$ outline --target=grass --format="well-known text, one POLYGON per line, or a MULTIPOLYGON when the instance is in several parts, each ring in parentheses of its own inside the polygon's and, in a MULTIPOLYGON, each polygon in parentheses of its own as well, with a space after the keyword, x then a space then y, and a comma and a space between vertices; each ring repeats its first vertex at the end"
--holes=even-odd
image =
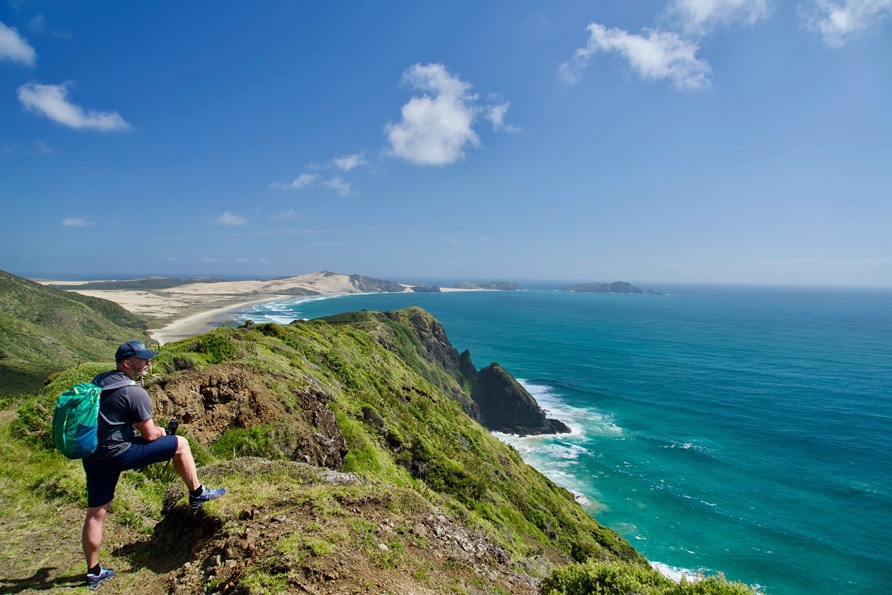
POLYGON ((47 287, 0 270, 0 375, 0 397, 15 400, 20 396, 39 391, 47 375, 82 363, 111 357, 119 344, 129 339, 148 339, 146 320, 109 301, 47 287))

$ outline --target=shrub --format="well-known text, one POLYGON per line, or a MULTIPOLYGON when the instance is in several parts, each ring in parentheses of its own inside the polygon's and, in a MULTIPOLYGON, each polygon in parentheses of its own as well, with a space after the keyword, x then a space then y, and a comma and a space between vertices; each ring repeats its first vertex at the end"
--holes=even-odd
POLYGON ((220 332, 214 332, 202 336, 197 342, 196 350, 206 355, 207 362, 215 364, 234 357, 238 351, 227 335, 220 332))
POLYGON ((752 595, 756 592, 740 582, 731 583, 721 576, 705 577, 690 583, 683 579, 679 584, 648 567, 615 562, 590 562, 583 564, 575 564, 556 569, 540 585, 540 594, 545 595, 579 595, 629 593, 641 595, 752 595))

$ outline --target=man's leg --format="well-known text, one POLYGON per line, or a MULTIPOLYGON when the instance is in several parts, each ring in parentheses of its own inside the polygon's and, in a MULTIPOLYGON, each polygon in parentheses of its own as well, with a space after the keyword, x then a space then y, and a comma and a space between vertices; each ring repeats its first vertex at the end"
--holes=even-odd
POLYGON ((173 458, 173 465, 176 472, 186 485, 187 489, 192 492, 198 489, 201 485, 197 477, 197 472, 193 456, 188 442, 186 438, 182 436, 176 436, 178 442, 176 451, 173 458))
POLYGON ((110 505, 110 502, 101 506, 88 508, 82 532, 82 545, 88 569, 93 568, 99 564, 99 552, 103 535, 103 522, 110 505))
MULTIPOLYGON (((195 462, 188 442, 184 436, 166 436, 150 443, 137 445, 139 452, 134 454, 134 459, 129 462, 130 468, 143 464, 149 464, 166 460, 171 460, 175 471, 185 484, 189 492, 189 506, 196 509, 206 502, 223 496, 228 491, 224 488, 210 489, 203 486, 198 480, 195 462), (171 457, 170 450, 173 446, 172 439, 176 439, 176 447, 171 457)), ((132 445, 129 450, 135 450, 132 445)))

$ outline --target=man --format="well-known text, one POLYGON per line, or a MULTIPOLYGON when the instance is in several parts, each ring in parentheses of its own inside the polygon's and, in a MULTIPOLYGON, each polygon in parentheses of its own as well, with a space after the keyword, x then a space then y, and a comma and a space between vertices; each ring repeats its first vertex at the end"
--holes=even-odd
POLYGON ((164 428, 156 426, 153 420, 151 400, 147 392, 135 381, 147 373, 152 359, 158 352, 147 348, 141 341, 127 341, 116 350, 116 369, 96 376, 92 381, 103 388, 100 404, 98 427, 99 447, 93 455, 83 460, 88 494, 88 509, 82 532, 82 542, 88 570, 86 578, 87 585, 93 589, 114 575, 114 570, 99 565, 99 553, 103 532, 103 522, 112 500, 117 482, 122 471, 172 459, 174 469, 189 489, 189 503, 192 508, 198 508, 205 502, 218 498, 226 493, 225 487, 214 490, 204 487, 198 480, 195 464, 188 441, 183 436, 167 436, 164 428))

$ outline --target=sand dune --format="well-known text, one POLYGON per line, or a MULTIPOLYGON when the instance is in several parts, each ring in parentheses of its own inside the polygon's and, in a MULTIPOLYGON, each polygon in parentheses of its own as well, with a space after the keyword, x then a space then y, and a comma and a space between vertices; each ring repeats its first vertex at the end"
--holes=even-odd
MULTIPOLYGON (((335 295, 360 292, 349 276, 327 272, 317 272, 298 276, 269 280, 260 280, 192 283, 161 290, 114 290, 78 289, 77 285, 83 282, 61 282, 41 280, 45 284, 64 285, 70 291, 115 302, 131 312, 149 318, 155 326, 150 332, 151 336, 161 344, 199 334, 226 321, 227 315, 264 301, 293 298, 296 294, 335 295)), ((405 291, 411 291, 410 286, 405 286, 405 291)))

